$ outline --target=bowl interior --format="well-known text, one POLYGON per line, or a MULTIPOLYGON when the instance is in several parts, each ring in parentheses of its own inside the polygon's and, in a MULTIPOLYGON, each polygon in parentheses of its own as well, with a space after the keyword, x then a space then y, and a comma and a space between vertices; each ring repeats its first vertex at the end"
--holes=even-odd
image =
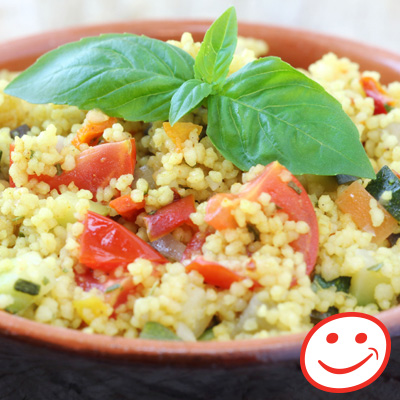
MULTIPOLYGON (((272 361, 298 358, 305 333, 260 340, 235 341, 220 343, 179 343, 106 337, 102 335, 87 335, 80 332, 44 325, 0 312, 0 332, 4 335, 13 335, 25 340, 48 346, 89 353, 102 353, 112 357, 123 357, 143 360, 166 357, 175 362, 187 362, 206 363, 220 359, 233 363, 237 362, 272 361)), ((347 40, 309 32, 280 27, 251 24, 239 24, 239 33, 244 36, 253 37, 266 40, 271 48, 269 54, 278 56, 296 67, 305 68, 331 50, 339 56, 345 56, 360 64, 361 69, 380 71, 384 83, 400 79, 400 56, 389 52, 347 40)), ((192 32, 195 40, 201 40, 211 21, 137 21, 135 22, 82 27, 41 34, 7 43, 0 44, 0 67, 16 71, 24 69, 30 65, 42 54, 62 44, 102 33, 127 32, 142 34, 162 40, 179 39, 182 33, 186 31, 192 32)), ((380 319, 387 325, 392 334, 398 334, 400 323, 400 307, 379 314, 380 319)))

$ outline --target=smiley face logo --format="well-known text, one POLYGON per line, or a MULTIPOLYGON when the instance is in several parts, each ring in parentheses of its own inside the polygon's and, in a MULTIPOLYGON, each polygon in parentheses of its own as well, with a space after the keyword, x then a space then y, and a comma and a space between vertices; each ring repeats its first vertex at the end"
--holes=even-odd
POLYGON ((381 321, 369 315, 356 312, 350 312, 335 315, 325 319, 316 325, 307 335, 302 347, 300 360, 301 368, 305 377, 311 384, 319 389, 329 392, 339 393, 355 391, 368 385, 377 379, 386 367, 390 355, 391 343, 388 330, 381 321))

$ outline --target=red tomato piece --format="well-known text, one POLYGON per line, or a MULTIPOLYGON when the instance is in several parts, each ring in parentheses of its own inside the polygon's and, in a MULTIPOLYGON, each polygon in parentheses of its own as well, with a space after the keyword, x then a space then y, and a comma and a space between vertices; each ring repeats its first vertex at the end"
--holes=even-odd
POLYGON ((231 270, 215 262, 205 260, 203 257, 198 257, 190 263, 186 268, 186 273, 195 270, 203 276, 205 283, 213 285, 218 287, 222 289, 229 289, 232 284, 239 281, 245 279, 231 270))
POLYGON ((64 172, 60 175, 57 175, 53 177, 42 175, 36 178, 50 185, 51 189, 57 189, 61 185, 67 185, 72 182, 80 189, 85 189, 90 191, 96 197, 97 189, 106 187, 113 178, 118 178, 122 175, 129 174, 133 174, 136 161, 136 150, 134 138, 126 141, 104 144, 89 148, 78 155, 76 159, 76 166, 73 170, 64 172))
POLYGON ((137 217, 144 209, 145 205, 145 201, 140 202, 136 204, 132 199, 130 195, 125 195, 112 200, 109 204, 109 206, 115 209, 118 213, 120 215, 126 220, 131 222, 135 222, 137 217))
POLYGON ((390 106, 394 104, 394 100, 389 98, 386 92, 378 82, 374 78, 370 77, 364 77, 360 79, 360 82, 366 95, 374 100, 374 104, 375 108, 374 111, 374 115, 383 114, 387 114, 387 106, 390 106))
MULTIPOLYGON (((85 150, 76 157, 76 165, 74 169, 70 171, 66 171, 59 175, 53 177, 45 175, 33 175, 28 178, 32 179, 34 178, 40 181, 48 183, 51 189, 58 189, 60 185, 69 185, 72 181, 80 189, 84 189, 88 190, 96 197, 97 189, 106 187, 113 178, 118 178, 122 175, 129 174, 133 174, 136 161, 136 154, 135 139, 119 142, 102 144, 85 150)), ((14 149, 14 145, 10 145, 10 160, 11 158, 11 153, 14 149)), ((10 176, 10 186, 12 181, 10 176)))
POLYGON ((194 198, 193 194, 175 201, 165 206, 158 210, 152 215, 148 215, 144 218, 148 234, 150 241, 153 241, 161 237, 166 235, 174 230, 184 224, 193 225, 190 219, 190 215, 196 211, 194 198))
POLYGON ((92 269, 98 269, 109 272, 120 266, 126 266, 137 258, 141 258, 158 263, 168 263, 167 259, 160 254, 149 245, 132 232, 111 219, 89 211, 84 223, 84 231, 81 237, 81 244, 79 262, 92 269))
POLYGON ((230 229, 234 229, 238 226, 235 219, 232 214, 232 210, 238 206, 241 199, 246 199, 250 201, 256 201, 261 193, 265 192, 269 194, 273 203, 280 209, 288 215, 290 220, 297 221, 304 221, 309 225, 310 229, 308 233, 300 235, 298 239, 292 242, 291 245, 295 251, 302 252, 307 266, 307 273, 310 274, 315 266, 318 252, 319 239, 317 218, 312 204, 307 193, 299 181, 283 166, 278 162, 274 162, 266 166, 262 174, 247 184, 243 191, 237 194, 218 194, 214 196, 208 201, 206 211, 205 221, 217 230, 230 229), (227 207, 224 203, 225 198, 231 202, 227 207))

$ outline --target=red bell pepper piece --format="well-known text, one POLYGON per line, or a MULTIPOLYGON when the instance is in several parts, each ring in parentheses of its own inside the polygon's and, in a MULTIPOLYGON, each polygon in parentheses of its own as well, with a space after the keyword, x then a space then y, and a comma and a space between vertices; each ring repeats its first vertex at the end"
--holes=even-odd
POLYGON ((109 206, 115 209, 118 213, 120 215, 126 220, 131 222, 135 222, 137 217, 144 209, 145 205, 145 201, 137 203, 133 201, 130 195, 125 195, 112 200, 109 204, 109 206))
POLYGON ((364 77, 360 79, 360 82, 366 95, 374 100, 374 104, 375 108, 374 111, 374 115, 383 114, 387 114, 388 110, 387 109, 394 104, 394 100, 389 97, 386 92, 379 83, 374 78, 370 77, 364 77))
POLYGON ((185 224, 193 225, 190 219, 190 215, 196 211, 194 198, 193 194, 175 201, 165 206, 158 210, 152 215, 148 215, 144 218, 148 234, 150 241, 153 241, 161 237, 166 235, 182 225, 185 224))
POLYGON ((186 273, 195 270, 203 276, 205 283, 213 285, 218 287, 222 289, 229 289, 234 282, 239 282, 245 278, 237 274, 231 270, 215 262, 205 260, 203 257, 196 257, 186 268, 186 273))
POLYGON ((132 232, 111 219, 89 211, 84 222, 84 231, 81 237, 81 244, 79 262, 92 269, 98 269, 109 272, 120 266, 126 266, 137 258, 141 258, 158 263, 168 263, 167 259, 160 254, 149 245, 132 232))
POLYGON ((243 191, 237 194, 218 194, 213 196, 208 202, 206 212, 205 221, 217 230, 230 229, 234 229, 238 226, 234 217, 232 214, 232 210, 237 207, 241 199, 246 199, 250 201, 256 201, 261 193, 265 192, 269 194, 273 203, 289 216, 289 219, 296 221, 305 221, 310 227, 309 232, 299 236, 299 238, 291 243, 293 249, 303 253, 305 261, 307 265, 307 273, 310 274, 315 266, 318 252, 319 239, 317 218, 312 204, 305 190, 299 181, 283 166, 276 161, 266 166, 262 174, 247 184, 243 191), (226 199, 231 200, 231 205, 227 207, 222 203, 226 199))
POLYGON ((187 260, 190 260, 195 255, 201 255, 201 250, 206 240, 207 234, 202 232, 198 232, 196 233, 195 233, 190 241, 187 246, 182 256, 181 262, 183 262, 187 260))

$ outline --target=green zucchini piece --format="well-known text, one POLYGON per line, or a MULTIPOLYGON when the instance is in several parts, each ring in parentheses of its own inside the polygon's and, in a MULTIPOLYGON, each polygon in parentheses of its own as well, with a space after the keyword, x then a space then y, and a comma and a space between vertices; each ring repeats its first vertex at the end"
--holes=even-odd
POLYGON ((14 290, 20 292, 25 293, 29 295, 34 296, 38 295, 40 291, 40 285, 33 282, 22 279, 18 279, 15 283, 14 286, 14 290))
POLYGON ((359 178, 355 176, 342 174, 338 174, 337 176, 336 174, 336 179, 338 184, 341 185, 353 182, 359 179, 359 178))
POLYGON ((214 336, 213 330, 214 329, 210 328, 206 330, 205 330, 203 334, 198 338, 198 341, 209 341, 215 339, 215 334, 214 336))
POLYGON ((349 292, 357 299, 358 305, 364 306, 376 302, 375 297, 375 289, 378 284, 383 283, 387 284, 390 283, 390 279, 382 274, 382 272, 378 268, 379 264, 378 264, 371 267, 363 268, 357 272, 353 276, 351 280, 350 290, 349 292))
MULTIPOLYGON (((66 227, 68 223, 75 223, 76 219, 74 215, 78 201, 80 200, 76 194, 72 192, 65 192, 57 197, 55 200, 56 204, 56 207, 53 207, 54 217, 60 225, 66 227)), ((109 215, 110 211, 109 207, 96 202, 89 200, 89 210, 101 215, 105 216, 109 215)))
POLYGON ((320 322, 324 319, 333 315, 338 314, 338 312, 339 312, 337 308, 333 306, 330 306, 326 312, 320 312, 316 310, 313 310, 310 315, 311 324, 312 323, 315 325, 320 322))
POLYGON ((150 321, 145 324, 139 336, 142 339, 160 340, 179 341, 181 340, 173 331, 158 322, 154 322, 150 321))
POLYGON ((332 287, 332 286, 336 287, 336 291, 338 292, 342 292, 349 293, 350 284, 351 280, 351 277, 342 276, 333 280, 329 281, 324 280, 320 275, 315 275, 314 277, 313 284, 313 288, 314 290, 314 287, 316 292, 319 288, 324 289, 326 289, 332 287))
POLYGON ((369 182, 365 189, 397 220, 400 221, 400 180, 388 166, 384 166, 377 174, 376 179, 369 182), (391 198, 386 200, 383 196, 385 192, 391 192, 391 198))

